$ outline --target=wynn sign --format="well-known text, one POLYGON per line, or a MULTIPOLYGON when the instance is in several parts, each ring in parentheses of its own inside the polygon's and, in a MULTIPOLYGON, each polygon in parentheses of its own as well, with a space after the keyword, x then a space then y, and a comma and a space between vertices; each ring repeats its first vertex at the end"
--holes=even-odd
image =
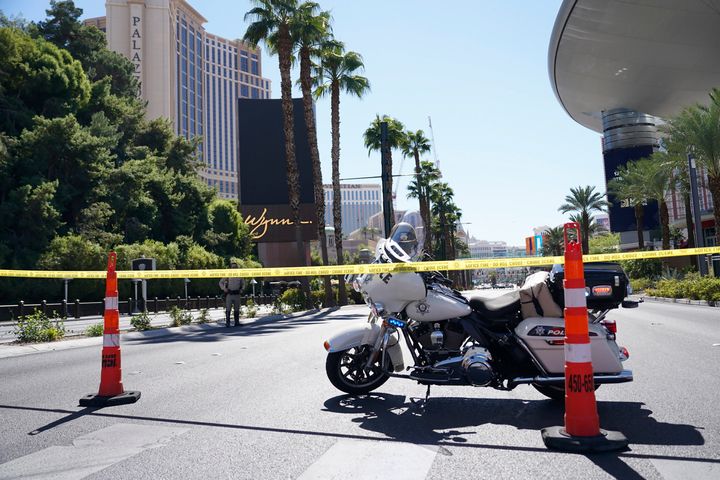
MULTIPOLYGON (((281 100, 239 99, 238 109, 239 169, 239 192, 240 208, 243 218, 250 228, 253 239, 258 242, 295 242, 295 229, 289 202, 286 169, 285 138, 282 123, 281 100)), ((304 241, 317 239, 313 190, 312 167, 301 99, 294 99, 294 123, 295 151, 300 178, 300 191, 302 236, 304 241)))

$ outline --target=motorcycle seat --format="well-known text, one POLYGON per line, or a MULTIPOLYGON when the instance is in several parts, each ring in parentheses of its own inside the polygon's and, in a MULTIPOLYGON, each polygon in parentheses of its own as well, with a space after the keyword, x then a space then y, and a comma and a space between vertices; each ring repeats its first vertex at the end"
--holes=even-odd
POLYGON ((489 298, 473 297, 469 299, 469 304, 474 311, 486 319, 491 320, 496 322, 504 320, 508 321, 516 316, 520 309, 520 300, 519 291, 515 290, 495 298, 489 298))

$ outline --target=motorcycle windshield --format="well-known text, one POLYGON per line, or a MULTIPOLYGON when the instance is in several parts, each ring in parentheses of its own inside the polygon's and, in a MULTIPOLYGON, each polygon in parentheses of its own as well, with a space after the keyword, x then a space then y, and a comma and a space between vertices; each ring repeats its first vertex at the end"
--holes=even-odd
POLYGON ((421 255, 420 247, 415 229, 411 224, 404 222, 400 222, 393 227, 389 239, 393 241, 410 257, 411 261, 416 261, 421 255))

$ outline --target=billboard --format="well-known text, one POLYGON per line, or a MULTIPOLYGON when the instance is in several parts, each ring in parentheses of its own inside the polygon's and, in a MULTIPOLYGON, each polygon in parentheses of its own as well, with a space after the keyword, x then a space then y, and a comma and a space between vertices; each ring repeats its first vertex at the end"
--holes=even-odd
MULTIPOLYGON (((653 152, 653 146, 640 146, 638 147, 624 148, 614 149, 603 153, 604 161, 606 184, 615 177, 615 173, 617 169, 631 161, 650 156, 653 152)), ((608 210, 610 221, 610 225, 612 233, 631 231, 636 231, 636 221, 634 208, 623 204, 612 194, 608 193, 608 201, 612 203, 608 210)), ((659 227, 659 215, 657 202, 653 201, 644 206, 643 230, 652 230, 659 227)))
MULTIPOLYGON (((285 143, 281 99, 238 99, 238 110, 239 204, 243 219, 250 228, 252 238, 258 242, 295 242, 295 229, 289 203, 286 168, 285 143)), ((293 99, 295 152, 300 178, 300 211, 303 241, 316 240, 317 235, 311 158, 301 99, 293 99)))

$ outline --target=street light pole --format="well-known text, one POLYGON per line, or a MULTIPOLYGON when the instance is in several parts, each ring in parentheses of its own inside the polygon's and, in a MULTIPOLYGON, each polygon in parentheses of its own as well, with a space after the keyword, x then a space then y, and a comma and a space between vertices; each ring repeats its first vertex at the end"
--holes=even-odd
MULTIPOLYGON (((687 156, 688 162, 688 169, 690 180, 692 206, 693 212, 686 212, 686 215, 692 215, 695 229, 696 239, 696 246, 700 248, 705 246, 704 238, 702 230, 702 221, 699 203, 698 185, 695 159, 689 152, 687 156)), ((701 276, 706 276, 708 272, 707 264, 704 256, 698 255, 697 259, 698 263, 699 272, 701 276)))

